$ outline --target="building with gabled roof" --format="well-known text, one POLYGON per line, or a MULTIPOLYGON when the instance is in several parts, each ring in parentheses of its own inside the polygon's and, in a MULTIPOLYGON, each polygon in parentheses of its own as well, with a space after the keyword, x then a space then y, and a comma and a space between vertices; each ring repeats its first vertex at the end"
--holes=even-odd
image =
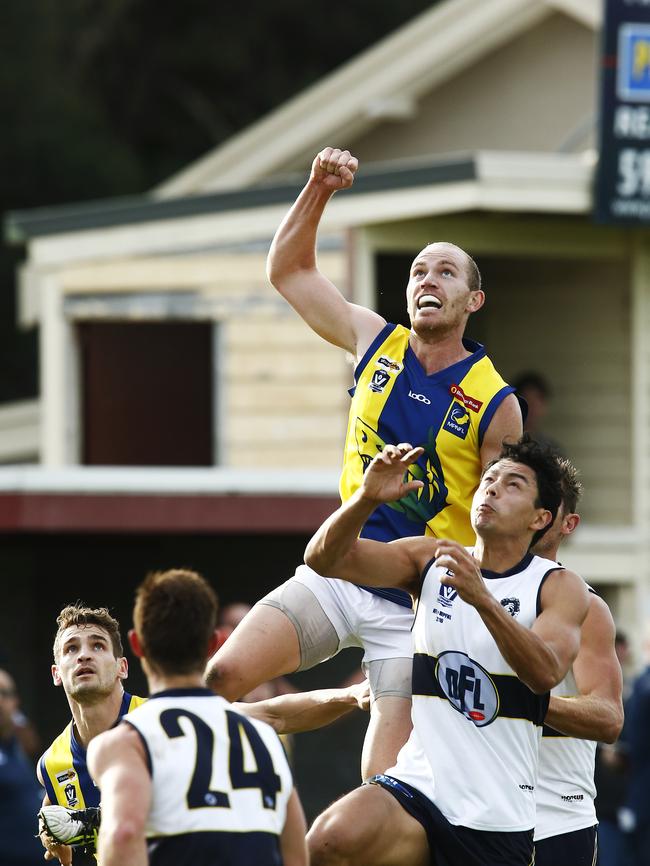
MULTIPOLYGON (((20 517, 2 524, 3 503, 13 496, 14 514, 38 513, 27 505, 41 488, 58 496, 58 514, 64 515, 66 496, 102 495, 90 466, 134 466, 115 494, 142 496, 142 527, 156 505, 143 464, 212 468, 205 501, 231 495, 240 478, 254 476, 260 495, 279 495, 288 530, 299 512, 317 517, 334 503, 352 371, 343 353, 317 339, 268 284, 263 266, 272 235, 305 179, 314 155, 324 145, 345 146, 361 159, 353 189, 334 196, 322 221, 318 264, 351 300, 374 307, 391 321, 401 317, 407 269, 413 254, 434 238, 451 240, 472 252, 484 275, 488 302, 467 331, 486 345, 506 379, 530 368, 544 372, 555 393, 547 428, 581 469, 584 483, 583 526, 566 549, 566 562, 601 588, 620 620, 634 625, 648 608, 650 489, 650 349, 644 335, 650 325, 650 248, 647 230, 596 225, 591 218, 596 142, 600 0, 445 0, 168 180, 147 195, 13 213, 5 223, 8 239, 27 248, 18 286, 21 322, 40 327, 42 394, 22 437, 38 442, 38 473, 0 473, 0 530, 21 532, 20 517), (301 502, 318 499, 316 510, 303 512, 301 502)), ((168 514, 158 525, 173 526, 177 497, 195 494, 193 470, 175 469, 168 514)), ((9 461, 17 444, 0 416, 0 456, 9 461)), ((111 530, 137 531, 138 517, 118 507, 128 524, 111 530)), ((38 518, 21 528, 38 533, 38 518)))

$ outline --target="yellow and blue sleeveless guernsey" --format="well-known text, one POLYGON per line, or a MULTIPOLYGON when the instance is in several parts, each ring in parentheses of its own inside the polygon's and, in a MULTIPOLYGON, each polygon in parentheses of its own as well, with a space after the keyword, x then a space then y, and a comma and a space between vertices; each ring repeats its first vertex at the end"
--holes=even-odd
MULTIPOLYGON (((86 751, 76 738, 72 720, 42 756, 39 762, 40 771, 49 802, 70 808, 79 809, 99 806, 99 790, 95 785, 88 772, 86 760, 86 751)), ((146 699, 124 693, 117 720, 144 703, 146 699)))
MULTIPOLYGON (((346 501, 361 485, 364 471, 386 444, 410 443, 424 448, 424 454, 410 470, 411 477, 425 482, 424 487, 393 503, 381 505, 368 520, 361 533, 362 537, 383 541, 427 534, 454 539, 465 546, 475 542, 469 514, 473 495, 478 485, 482 469, 480 450, 484 435, 499 405, 514 389, 505 382, 495 369, 483 346, 470 340, 463 341, 469 357, 428 376, 409 345, 410 331, 401 325, 387 324, 377 336, 356 368, 340 484, 341 499, 346 501)), ((370 590, 410 607, 411 597, 398 590, 370 590)))

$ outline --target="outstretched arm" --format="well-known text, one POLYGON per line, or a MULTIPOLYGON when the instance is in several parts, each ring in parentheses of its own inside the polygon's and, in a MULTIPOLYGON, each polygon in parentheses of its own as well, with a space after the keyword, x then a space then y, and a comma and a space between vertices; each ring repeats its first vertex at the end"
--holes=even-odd
POLYGON ((330 343, 345 349, 360 358, 386 321, 375 312, 348 302, 330 280, 319 271, 316 260, 316 239, 318 227, 326 206, 334 192, 348 188, 352 185, 359 161, 348 152, 329 147, 322 150, 314 159, 309 180, 277 231, 270 249, 267 264, 268 279, 313 330, 330 343))
POLYGON ((580 649, 572 667, 579 695, 568 697, 557 697, 552 694, 545 722, 551 727, 570 736, 610 743, 615 743, 623 726, 622 671, 614 648, 615 626, 611 613, 606 603, 598 596, 590 595, 589 611, 582 627, 580 649))
POLYGON ((145 827, 151 801, 151 778, 146 763, 143 745, 137 732, 130 726, 124 723, 116 728, 101 734, 91 741, 88 751, 88 769, 102 791, 102 820, 98 841, 98 860, 101 866, 147 866, 148 860, 145 838, 145 827))
POLYGON ((235 704, 237 711, 243 714, 263 721, 270 725, 279 733, 284 734, 313 730, 331 723, 355 709, 369 709, 369 685, 366 681, 346 688, 323 689, 307 692, 281 695, 268 700, 250 703, 243 702, 235 704))
POLYGON ((320 574, 374 586, 403 588, 412 593, 418 588, 421 569, 431 555, 432 539, 423 537, 401 539, 388 543, 357 538, 363 526, 378 504, 396 500, 423 486, 423 481, 404 481, 409 466, 423 453, 423 448, 413 448, 404 442, 398 446, 388 445, 373 460, 365 474, 361 487, 324 522, 309 542, 305 552, 305 563, 320 574))

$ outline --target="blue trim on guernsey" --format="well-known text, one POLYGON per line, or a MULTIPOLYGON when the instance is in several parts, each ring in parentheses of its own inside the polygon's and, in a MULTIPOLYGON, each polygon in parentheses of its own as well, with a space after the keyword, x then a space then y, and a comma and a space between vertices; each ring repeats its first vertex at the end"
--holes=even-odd
POLYGON ((486 569, 481 569, 481 572, 484 578, 489 579, 497 579, 512 576, 525 570, 530 564, 535 554, 528 552, 517 564, 505 571, 500 573, 486 569))
POLYGON ((379 347, 397 327, 395 324, 387 323, 373 340, 357 365, 354 372, 355 385, 347 391, 352 398, 355 392, 358 380, 369 361, 379 347))
POLYGON ((215 693, 209 689, 204 687, 187 687, 183 688, 171 688, 159 691, 149 696, 149 700, 166 697, 215 697, 215 693))
POLYGON ((48 774, 46 768, 44 757, 43 755, 39 762, 40 772, 44 787, 46 791, 49 800, 51 804, 55 805, 57 804, 57 800, 55 792, 48 774))
POLYGON ((147 841, 149 866, 218 866, 281 866, 282 860, 278 835, 253 830, 240 832, 226 831, 214 831, 192 832, 164 837, 150 837, 147 841))
POLYGON ((541 594, 542 588, 548 577, 553 572, 561 570, 565 570, 564 566, 559 565, 555 567, 550 569, 545 573, 540 582, 537 593, 536 602, 536 615, 539 616, 542 611, 541 604, 541 594))
POLYGON ((496 411, 506 397, 515 392, 515 390, 512 386, 506 385, 496 393, 486 408, 479 424, 478 434, 479 448, 483 442, 484 435, 496 411))
POLYGON ((73 723, 71 731, 70 745, 73 767, 77 773, 78 781, 84 800, 86 807, 98 807, 100 804, 100 793, 98 788, 91 779, 87 766, 87 759, 86 750, 77 740, 75 734, 75 728, 73 723))

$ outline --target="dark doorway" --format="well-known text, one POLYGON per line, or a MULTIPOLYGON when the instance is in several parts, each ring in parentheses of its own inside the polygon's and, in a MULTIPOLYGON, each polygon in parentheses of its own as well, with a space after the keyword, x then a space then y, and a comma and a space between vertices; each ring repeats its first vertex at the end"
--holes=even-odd
POLYGON ((95 322, 79 324, 83 433, 82 462, 87 465, 190 466, 213 465, 213 437, 212 324, 207 322, 95 322))

